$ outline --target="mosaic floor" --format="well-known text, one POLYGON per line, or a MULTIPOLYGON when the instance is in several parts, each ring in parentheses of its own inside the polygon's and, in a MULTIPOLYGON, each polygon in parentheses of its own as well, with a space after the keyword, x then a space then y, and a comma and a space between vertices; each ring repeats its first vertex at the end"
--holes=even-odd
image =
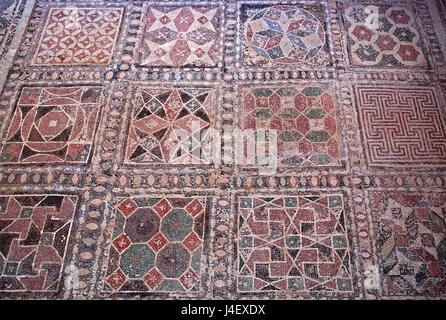
POLYGON ((446 299, 446 57, 445 1, 375 0, 268 1, 244 0, 174 1, 110 0, 2 0, 0 10, 0 299, 122 299, 446 299))

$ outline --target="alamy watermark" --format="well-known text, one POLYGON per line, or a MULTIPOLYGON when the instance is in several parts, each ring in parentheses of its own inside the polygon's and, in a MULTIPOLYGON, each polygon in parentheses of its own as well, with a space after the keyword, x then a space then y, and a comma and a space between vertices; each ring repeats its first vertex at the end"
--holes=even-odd
POLYGON ((207 164, 217 166, 221 164, 229 165, 234 164, 258 169, 260 174, 265 175, 270 175, 275 173, 277 168, 277 132, 273 129, 251 129, 243 130, 237 129, 220 131, 213 128, 201 129, 199 121, 192 121, 190 125, 190 133, 180 129, 172 130, 167 140, 170 144, 169 159, 169 163, 189 165, 190 164, 207 164))

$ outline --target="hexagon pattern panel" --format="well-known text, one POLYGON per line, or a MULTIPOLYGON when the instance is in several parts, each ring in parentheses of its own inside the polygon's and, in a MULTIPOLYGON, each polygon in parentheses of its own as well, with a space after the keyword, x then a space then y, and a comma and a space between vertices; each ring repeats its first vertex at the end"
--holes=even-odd
POLYGON ((161 196, 159 197, 140 197, 120 199, 120 203, 115 211, 114 225, 110 250, 104 290, 118 292, 185 292, 200 293, 203 289, 203 284, 206 266, 202 265, 202 257, 204 253, 205 240, 205 226, 207 222, 210 199, 205 197, 189 197, 161 196))
POLYGON ((336 98, 334 89, 327 85, 320 85, 316 86, 284 86, 280 87, 272 86, 268 87, 260 86, 241 88, 242 107, 240 125, 248 137, 245 142, 244 149, 245 166, 251 166, 248 148, 248 144, 254 144, 261 139, 254 130, 274 130, 277 140, 277 167, 339 166, 341 165, 343 152, 341 142, 339 115, 336 103, 336 98))
POLYGON ((238 198, 237 230, 238 234, 238 248, 236 269, 237 279, 237 291, 241 293, 290 292, 297 292, 304 294, 323 291, 340 293, 353 291, 351 260, 351 254, 348 241, 346 219, 342 195, 268 196, 254 196, 242 196, 238 198))

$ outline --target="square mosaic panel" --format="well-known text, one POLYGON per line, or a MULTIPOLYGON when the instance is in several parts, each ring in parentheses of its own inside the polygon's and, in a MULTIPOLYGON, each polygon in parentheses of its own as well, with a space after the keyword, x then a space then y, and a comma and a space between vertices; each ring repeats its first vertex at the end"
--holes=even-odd
POLYGON ((341 294, 353 292, 353 284, 351 258, 347 230, 343 196, 339 194, 328 195, 310 195, 288 196, 276 195, 266 196, 258 195, 240 196, 237 200, 238 209, 237 228, 237 262, 236 266, 237 292, 242 293, 291 293, 308 294, 313 292, 341 294))
POLYGON ((351 65, 363 67, 382 67, 413 68, 418 67, 425 68, 428 66, 422 45, 422 37, 418 29, 413 8, 405 6, 393 6, 377 4, 370 5, 359 4, 355 5, 345 5, 343 14, 345 27, 348 37, 348 42, 347 42, 351 65))
POLYGON ((357 86, 355 90, 358 113, 361 126, 364 151, 369 165, 375 167, 422 167, 428 165, 446 165, 446 129, 444 109, 444 105, 438 95, 436 88, 430 87, 419 87, 357 86))
POLYGON ((427 193, 374 191, 369 193, 370 203, 370 208, 373 218, 382 275, 382 286, 383 294, 389 296, 398 296, 437 295, 446 293, 446 193, 427 193))
POLYGON ((214 6, 170 6, 160 7, 154 6, 149 8, 145 17, 145 28, 139 50, 139 63, 143 66, 154 66, 177 67, 185 66, 206 67, 211 67, 216 66, 219 59, 218 53, 220 34, 220 16, 221 12, 219 8, 214 6))
POLYGON ((138 87, 135 91, 131 114, 130 125, 128 136, 124 164, 210 164, 212 155, 211 145, 212 137, 210 130, 214 126, 215 114, 215 90, 210 88, 160 88, 138 87))
MULTIPOLYGON (((268 86, 242 87, 241 92, 242 103, 240 121, 240 127, 247 133, 251 130, 267 129, 276 131, 277 139, 277 167, 337 166, 345 165, 340 135, 340 124, 334 88, 322 84, 313 86, 268 86)), ((253 131, 245 140, 244 153, 245 162, 243 166, 252 167, 248 155, 247 144, 255 144, 256 139, 259 140, 253 131)))
POLYGON ((123 8, 88 8, 66 7, 64 8, 50 8, 46 20, 33 60, 33 65, 108 65, 111 61, 119 31, 124 10, 123 8))
POLYGON ((206 225, 209 213, 210 198, 196 196, 192 197, 176 196, 166 196, 119 198, 113 225, 112 242, 110 248, 104 286, 104 291, 125 293, 130 292, 181 293, 198 293, 202 292, 205 270, 206 266, 202 265, 202 257, 207 239, 206 225))
POLYGON ((0 154, 0 163, 7 164, 54 163, 85 164, 89 161, 92 153, 95 133, 98 125, 103 98, 103 88, 98 86, 75 86, 71 87, 23 87, 3 143, 3 147, 0 154))
POLYGON ((78 200, 78 196, 57 194, 43 195, 20 195, 0 196, 0 292, 57 292, 60 288, 64 262, 78 200))
POLYGON ((253 66, 262 67, 295 65, 322 66, 331 64, 326 29, 324 10, 323 5, 272 5, 242 4, 241 9, 241 35, 242 65, 247 66, 253 66))

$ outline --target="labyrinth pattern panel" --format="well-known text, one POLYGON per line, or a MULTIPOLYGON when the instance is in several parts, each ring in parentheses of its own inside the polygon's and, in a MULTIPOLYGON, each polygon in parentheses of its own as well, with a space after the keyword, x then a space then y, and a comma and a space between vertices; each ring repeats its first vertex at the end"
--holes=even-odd
POLYGON ((446 141, 445 106, 438 97, 437 88, 425 87, 398 88, 358 86, 356 90, 359 121, 362 125, 363 138, 365 151, 370 166, 399 166, 410 167, 432 165, 446 165, 446 141))
POLYGON ((0 299, 101 300, 329 300, 446 300, 446 21, 439 1, 431 0, 61 0, 0 0, 0 299))

